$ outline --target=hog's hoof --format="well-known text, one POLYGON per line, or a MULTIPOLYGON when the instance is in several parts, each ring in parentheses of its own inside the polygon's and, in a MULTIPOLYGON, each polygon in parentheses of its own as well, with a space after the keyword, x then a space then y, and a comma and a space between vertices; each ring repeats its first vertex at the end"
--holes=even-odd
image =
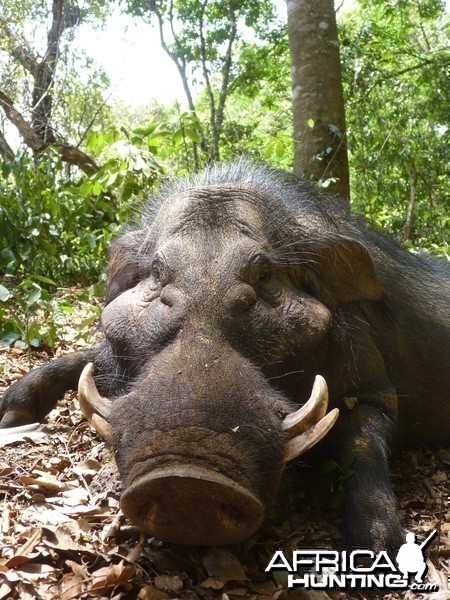
POLYGON ((367 520, 364 527, 347 526, 347 547, 349 550, 360 549, 369 549, 378 552, 385 551, 391 556, 395 557, 401 544, 404 543, 404 533, 396 517, 389 518, 386 514, 378 519, 367 520))
POLYGON ((126 489, 121 498, 121 507, 125 515, 143 530, 161 540, 178 544, 201 545, 220 545, 236 543, 247 538, 259 528, 264 517, 264 506, 251 492, 222 474, 201 467, 182 465, 156 469, 135 481, 126 489))

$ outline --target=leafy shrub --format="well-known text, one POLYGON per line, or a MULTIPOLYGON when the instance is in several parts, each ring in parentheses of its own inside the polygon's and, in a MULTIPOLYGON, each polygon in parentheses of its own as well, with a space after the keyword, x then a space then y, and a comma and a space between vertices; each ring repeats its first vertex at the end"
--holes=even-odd
POLYGON ((56 283, 44 277, 35 275, 32 279, 25 279, 13 287, 8 288, 0 283, 0 346, 12 346, 23 349, 54 348, 62 341, 67 341, 68 333, 71 341, 82 339, 86 340, 91 335, 90 326, 98 320, 101 310, 99 303, 92 300, 96 297, 102 295, 98 285, 94 285, 84 290, 64 290, 52 295, 43 285, 51 285, 55 287, 56 283), (83 319, 76 318, 75 311, 82 304, 83 319), (75 321, 76 330, 70 322, 75 321))
POLYGON ((105 132, 93 131, 88 141, 88 151, 102 158, 103 166, 93 175, 73 173, 68 166, 62 163, 58 152, 51 147, 37 159, 24 152, 14 160, 1 163, 2 182, 0 186, 0 235, 4 245, 0 252, 0 272, 27 277, 34 274, 62 283, 72 281, 91 281, 99 276, 104 264, 106 250, 112 239, 134 212, 137 203, 149 190, 162 168, 154 156, 158 135, 154 133, 156 125, 148 129, 131 132, 112 130, 105 132))
MULTIPOLYGON (((24 152, 11 161, 1 162, 0 205, 0 272, 4 286, 0 283, 0 345, 11 345, 25 349, 44 347, 54 348, 62 339, 66 317, 74 312, 74 298, 52 294, 57 287, 71 282, 84 283, 98 280, 103 268, 107 249, 113 237, 119 233, 123 224, 133 216, 137 203, 144 197, 163 169, 154 157, 163 132, 153 125, 131 131, 111 129, 107 131, 92 131, 87 143, 87 151, 103 164, 96 173, 88 176, 62 163, 58 152, 51 147, 37 159, 24 152)), ((85 335, 88 327, 98 316, 95 304, 85 320, 79 324, 81 337, 85 335)))

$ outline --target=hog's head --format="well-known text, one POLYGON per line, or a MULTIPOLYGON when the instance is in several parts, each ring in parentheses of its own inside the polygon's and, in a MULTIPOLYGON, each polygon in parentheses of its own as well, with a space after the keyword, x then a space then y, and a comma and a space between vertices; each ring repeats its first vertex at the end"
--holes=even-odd
MULTIPOLYGON (((80 401, 92 423, 111 441, 125 488, 121 501, 123 512, 144 530, 166 541, 191 544, 226 544, 241 541, 257 530, 276 494, 284 464, 316 443, 332 426, 338 415, 337 408, 327 414, 326 382, 317 376, 310 400, 295 412, 294 406, 306 402, 299 394, 304 376, 312 382, 308 359, 323 346, 332 321, 329 305, 338 294, 352 296, 348 285, 334 281, 321 291, 320 271, 346 260, 346 240, 341 240, 331 256, 329 247, 299 247, 299 229, 304 228, 304 241, 315 222, 300 224, 282 202, 246 184, 224 184, 216 183, 176 192, 160 203, 140 229, 124 235, 111 251, 109 299, 102 317, 103 331, 112 353, 117 359, 117 377, 126 377, 132 382, 125 393, 109 401, 99 395, 92 380, 92 365, 86 369, 80 381, 80 401), (287 392, 283 390, 283 380, 290 380, 287 392)), ((365 254, 358 244, 351 247, 355 271, 365 254)))

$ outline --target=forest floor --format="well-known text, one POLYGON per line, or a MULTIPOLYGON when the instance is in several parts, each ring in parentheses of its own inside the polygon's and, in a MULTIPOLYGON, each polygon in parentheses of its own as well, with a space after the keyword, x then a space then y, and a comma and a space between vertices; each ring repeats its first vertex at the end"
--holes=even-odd
MULTIPOLYGON (((79 410, 75 393, 69 393, 42 424, 43 436, 33 441, 28 439, 12 442, 0 434, 0 599, 20 600, 93 598, 159 600, 178 598, 189 600, 353 600, 410 599, 450 600, 450 449, 404 449, 392 463, 392 481, 399 500, 402 522, 406 530, 414 532, 418 541, 424 540, 436 528, 437 534, 426 550, 428 569, 426 581, 436 583, 439 591, 425 594, 408 591, 321 590, 287 589, 287 571, 264 572, 275 551, 283 550, 288 558, 297 549, 342 549, 342 522, 337 493, 329 493, 335 482, 304 463, 288 474, 288 479, 301 480, 301 485, 283 487, 278 502, 262 530, 245 543, 224 547, 179 547, 144 536, 121 515, 119 507, 120 486, 112 460, 111 451, 90 427, 79 410)), ((32 367, 85 345, 84 339, 77 339, 76 328, 85 316, 81 304, 66 326, 65 339, 55 353, 26 351, 0 347, 0 393, 32 367)))

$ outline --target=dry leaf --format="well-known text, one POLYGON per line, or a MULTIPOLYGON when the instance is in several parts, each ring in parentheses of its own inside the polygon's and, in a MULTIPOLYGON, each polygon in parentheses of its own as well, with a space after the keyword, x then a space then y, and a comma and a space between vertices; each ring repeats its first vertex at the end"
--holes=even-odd
POLYGON ((67 573, 63 577, 59 583, 59 587, 58 600, 74 600, 78 598, 82 595, 83 587, 83 580, 79 578, 73 574, 67 573))
POLYGON ((210 577, 201 583, 201 587, 208 589, 211 589, 218 590, 223 588, 226 582, 224 580, 214 577, 210 577))
POLYGON ((6 582, 2 582, 0 586, 0 600, 3 600, 4 598, 8 598, 12 591, 12 587, 6 582))
POLYGON ((82 565, 72 560, 66 560, 65 563, 71 570, 74 575, 83 580, 88 580, 90 576, 89 573, 88 569, 86 565, 82 565))
POLYGON ((165 592, 161 591, 150 585, 146 585, 141 588, 137 596, 139 600, 165 600, 169 597, 165 592))
POLYGON ((97 570, 92 575, 92 583, 88 590, 91 593, 102 593, 110 589, 120 585, 125 585, 125 587, 132 587, 126 585, 135 576, 136 570, 134 566, 130 565, 125 565, 123 560, 117 565, 112 564, 97 570))
POLYGON ((202 559, 202 562, 207 572, 210 577, 217 577, 225 581, 244 581, 248 579, 242 566, 234 554, 229 550, 222 548, 212 547, 205 553, 202 559))
POLYGON ((58 510, 50 508, 45 505, 39 506, 39 505, 30 507, 21 512, 21 519, 25 522, 39 522, 45 525, 57 525, 62 523, 71 521, 72 519, 58 510))
POLYGON ((68 459, 64 458, 55 457, 51 457, 49 461, 48 461, 51 466, 50 467, 51 472, 54 473, 62 472, 69 467, 71 467, 71 463, 68 459))
POLYGON ((64 524, 57 526, 54 530, 47 528, 42 528, 45 535, 44 544, 49 547, 59 550, 71 550, 82 553, 92 553, 92 548, 88 548, 88 547, 79 543, 73 539, 75 535, 79 535, 79 528, 75 521, 71 523, 64 524))
MULTIPOLYGON (((247 588, 243 587, 239 587, 237 588, 227 589, 226 596, 232 598, 237 597, 241 597, 246 596, 248 592, 247 588)), ((251 595, 250 598, 252 598, 251 595)), ((252 597, 255 598, 257 597, 252 597)))
POLYGON ((20 476, 19 478, 20 482, 24 485, 31 486, 37 486, 44 489, 55 490, 61 491, 68 490, 72 488, 77 486, 77 482, 63 482, 58 480, 54 475, 46 473, 38 477, 20 476))
POLYGON ((155 579, 155 586, 158 590, 169 593, 178 592, 182 590, 184 586, 184 583, 180 576, 174 575, 158 575, 155 579))
POLYGON ((38 545, 42 538, 42 530, 36 527, 30 531, 27 531, 26 535, 27 541, 21 546, 17 550, 16 555, 20 555, 25 556, 34 550, 34 548, 38 545))
POLYGON ((89 482, 103 466, 96 460, 92 459, 88 459, 83 461, 72 467, 72 471, 77 474, 83 476, 89 482))
POLYGON ((54 581, 59 571, 55 568, 49 565, 45 564, 33 563, 34 564, 28 563, 30 564, 23 565, 20 569, 16 569, 16 572, 19 576, 23 580, 30 582, 36 582, 43 579, 49 579, 50 581, 54 581))
POLYGON ((140 538, 138 544, 128 553, 127 557, 127 561, 132 563, 137 561, 141 555, 146 542, 146 536, 142 534, 141 533, 140 538))
POLYGON ((39 429, 41 423, 34 423, 26 425, 4 429, 0 429, 0 447, 6 446, 18 442, 32 441, 34 442, 42 440, 47 437, 47 434, 39 429))

